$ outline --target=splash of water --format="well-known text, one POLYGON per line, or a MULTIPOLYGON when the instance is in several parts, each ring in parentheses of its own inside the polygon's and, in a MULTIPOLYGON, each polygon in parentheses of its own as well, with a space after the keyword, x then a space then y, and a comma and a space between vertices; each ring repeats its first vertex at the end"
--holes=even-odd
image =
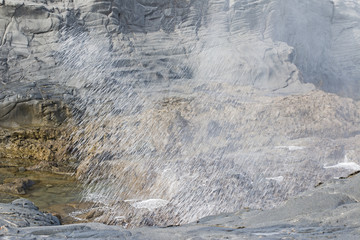
MULTIPOLYGON (((80 110, 78 127, 79 131, 74 135, 75 145, 82 159, 77 175, 89 185, 84 195, 87 200, 98 201, 112 208, 106 212, 106 222, 113 223, 128 213, 133 218, 126 220, 135 224, 176 224, 192 221, 207 215, 233 211, 243 207, 272 207, 290 196, 305 190, 310 185, 333 176, 323 166, 325 161, 329 161, 329 150, 317 151, 322 145, 332 149, 338 143, 324 140, 353 130, 354 126, 345 126, 340 130, 325 121, 326 117, 340 118, 336 113, 341 106, 333 102, 336 96, 315 92, 293 97, 265 96, 292 84, 296 86, 301 94, 309 85, 302 84, 296 66, 289 60, 294 50, 285 44, 269 41, 251 41, 258 38, 251 32, 246 35, 229 37, 229 9, 220 8, 224 2, 220 1, 209 10, 209 26, 198 33, 199 39, 194 38, 186 44, 182 44, 181 29, 173 33, 152 33, 118 37, 93 35, 80 29, 63 32, 62 47, 58 54, 61 73, 57 78, 78 90, 78 101, 75 105, 80 110), (138 207, 150 202, 152 207, 138 207), (264 92, 254 87, 269 89, 264 92)), ((351 114, 355 104, 349 100, 344 100, 351 114)))

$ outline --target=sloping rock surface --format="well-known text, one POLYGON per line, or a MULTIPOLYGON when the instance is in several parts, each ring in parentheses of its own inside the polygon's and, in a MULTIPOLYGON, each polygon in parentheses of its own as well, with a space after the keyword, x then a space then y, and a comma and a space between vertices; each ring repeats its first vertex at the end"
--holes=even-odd
POLYGON ((50 214, 46 214, 39 211, 37 207, 30 201, 25 199, 18 199, 9 204, 0 204, 0 215, 1 215, 0 219, 1 231, 8 227, 12 228, 15 227, 19 227, 42 226, 59 225, 60 223, 58 219, 50 214))
MULTIPOLYGON (((4 222, 4 218, 9 219, 3 210, 0 214, 0 220, 2 224, 0 235, 9 239, 43 239, 47 238, 56 239, 143 239, 266 239, 326 239, 330 238, 347 239, 358 239, 360 235, 360 206, 359 202, 360 192, 359 184, 360 180, 360 174, 347 178, 334 180, 320 186, 315 191, 310 191, 290 200, 282 206, 271 210, 262 211, 244 210, 239 212, 206 217, 194 223, 181 226, 171 226, 163 228, 150 227, 126 230, 116 226, 109 226, 97 223, 42 227, 31 227, 21 228, 32 224, 21 225, 19 218, 14 226, 4 222)), ((31 212, 35 208, 30 204, 31 212)))
MULTIPOLYGON (((68 103, 79 116, 80 129, 74 139, 75 147, 86 157, 77 174, 86 181, 98 184, 95 192, 86 192, 87 196, 118 206, 124 202, 130 220, 141 225, 145 214, 147 224, 188 222, 202 216, 237 209, 241 206, 272 206, 293 195, 310 188, 318 182, 359 168, 358 148, 359 136, 359 72, 360 52, 359 15, 359 1, 297 0, 251 0, 247 1, 207 0, 202 1, 182 0, 117 0, 58 0, 54 1, 32 0, 3 0, 0 6, 0 77, 1 157, 10 158, 12 163, 19 155, 47 162, 50 169, 57 165, 67 151, 65 141, 57 141, 63 132, 58 123, 64 119, 63 106, 68 103), (153 212, 142 213, 149 208, 142 208, 139 216, 131 218, 135 200, 141 202, 155 199, 172 202, 152 220, 153 212), (20 129, 24 125, 32 129, 20 129), (54 128, 47 129, 54 122, 54 128), (248 193, 245 189, 254 189, 248 193)), ((110 213, 101 221, 113 223, 123 215, 110 213)), ((334 205, 342 196, 334 195, 334 205)))
MULTIPOLYGON (((63 98, 71 96, 71 92, 57 85, 70 66, 63 67, 64 62, 57 57, 63 52, 62 43, 67 36, 64 32, 74 28, 87 33, 92 36, 102 36, 101 45, 110 49, 112 53, 108 63, 111 67, 106 68, 107 74, 116 78, 130 76, 138 82, 167 83, 179 79, 194 79, 207 81, 221 78, 221 81, 244 85, 250 85, 263 89, 288 92, 298 92, 311 86, 301 86, 299 82, 309 82, 324 90, 347 96, 359 97, 358 70, 357 65, 359 61, 359 3, 355 1, 318 1, 312 0, 306 3, 299 0, 294 0, 285 2, 280 0, 267 1, 261 0, 241 1, 207 0, 202 1, 176 0, 167 1, 157 0, 146 1, 138 0, 97 1, 93 0, 72 1, 68 0, 47 1, 29 0, 10 0, 0 5, 0 74, 1 85, 7 87, 17 85, 37 84, 43 97, 56 96, 63 98), (44 83, 48 85, 45 93, 41 87, 44 83)), ((70 49, 77 58, 77 68, 85 63, 93 63, 96 68, 103 64, 97 55, 98 49, 84 45, 86 42, 79 39, 74 43, 75 49, 83 48, 86 54, 80 54, 74 49, 70 49), (90 55, 98 57, 87 59, 83 58, 90 55)), ((81 76, 72 74, 71 82, 78 87, 81 76)), ((13 94, 1 93, 0 99, 14 98, 13 94)), ((39 96, 39 91, 30 94, 39 96)))

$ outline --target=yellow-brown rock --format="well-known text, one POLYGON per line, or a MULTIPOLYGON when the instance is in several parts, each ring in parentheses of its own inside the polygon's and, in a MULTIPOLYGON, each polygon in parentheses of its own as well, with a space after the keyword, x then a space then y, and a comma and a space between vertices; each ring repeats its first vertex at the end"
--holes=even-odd
POLYGON ((15 166, 24 167, 28 169, 50 170, 56 172, 70 171, 69 152, 68 141, 71 131, 69 122, 70 112, 67 106, 60 101, 44 100, 30 100, 30 101, 7 103, 0 104, 0 166, 15 166))

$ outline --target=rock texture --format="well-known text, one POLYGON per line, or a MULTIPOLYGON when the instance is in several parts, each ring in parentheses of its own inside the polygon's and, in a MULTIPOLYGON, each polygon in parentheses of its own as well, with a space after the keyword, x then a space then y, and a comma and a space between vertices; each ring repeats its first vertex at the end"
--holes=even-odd
MULTIPOLYGON (((249 1, 220 1, 211 0, 199 1, 132 1, 125 0, 111 1, 67 1, 11 0, 1 5, 0 24, 1 48, 1 85, 6 86, 15 82, 40 84, 44 82, 59 96, 67 95, 66 89, 61 91, 56 84, 67 69, 61 69, 62 62, 56 57, 62 51, 60 41, 64 36, 60 29, 79 28, 93 36, 106 36, 100 41, 111 49, 112 53, 110 75, 120 77, 128 75, 141 82, 164 83, 178 79, 187 79, 195 77, 199 80, 219 79, 237 84, 250 85, 265 89, 280 90, 294 84, 297 92, 303 87, 298 82, 309 82, 325 90, 348 96, 359 97, 357 64, 359 60, 358 14, 359 6, 356 1, 312 1, 306 4, 301 1, 294 0, 290 2, 253 0, 249 1)), ((86 50, 90 56, 95 48, 86 50)), ((81 41, 75 44, 80 49, 81 41)), ((71 79, 76 82, 81 79, 71 79)))
POLYGON ((0 167, 0 203, 9 203, 20 197, 25 198, 33 202, 42 211, 48 212, 59 218, 61 224, 77 223, 79 219, 73 217, 77 214, 73 212, 80 212, 93 206, 93 203, 80 202, 81 196, 81 183, 76 181, 75 177, 63 174, 59 174, 48 171, 43 171, 35 170, 33 171, 27 170, 23 167, 0 167))
MULTIPOLYGON (((243 210, 239 212, 206 217, 193 223, 181 226, 171 226, 163 228, 150 227, 127 230, 117 226, 109 226, 95 223, 42 227, 26 227, 15 221, 18 226, 12 226, 8 223, 3 224, 0 230, 0 235, 7 238, 38 239, 50 238, 55 239, 113 239, 117 238, 126 239, 265 239, 327 239, 331 238, 348 239, 357 239, 360 233, 359 212, 359 188, 360 174, 348 178, 338 179, 322 185, 316 189, 305 193, 289 201, 281 207, 265 211, 243 210)), ((1 212, 0 221, 8 216, 1 212)), ((30 204, 31 209, 34 206, 30 204)))
POLYGON ((3 184, 0 184, 0 192, 3 192, 13 194, 21 195, 25 194, 27 189, 33 185, 34 183, 32 180, 28 179, 23 179, 19 178, 21 179, 14 179, 16 180, 10 179, 5 179, 3 184))
POLYGON ((353 171, 360 169, 358 155, 359 133, 359 102, 318 91, 314 91, 303 95, 280 97, 260 97, 258 93, 231 86, 221 85, 222 92, 227 97, 215 95, 207 88, 198 90, 192 94, 164 98, 151 104, 151 98, 144 105, 145 110, 132 114, 100 118, 88 124, 86 130, 87 157, 78 167, 78 176, 88 182, 96 184, 89 192, 89 199, 96 201, 97 197, 104 203, 112 206, 111 211, 107 210, 107 206, 98 208, 103 214, 93 220, 106 223, 126 225, 164 225, 190 222, 204 216, 224 212, 232 212, 242 207, 259 208, 270 208, 299 193, 331 178, 345 176, 353 171), (135 202, 150 199, 162 199, 170 202, 151 211, 144 207, 136 208, 135 202), (99 132, 111 133, 111 138, 106 138, 99 132))
POLYGON ((1 127, 9 129, 24 128, 34 128, 42 126, 45 127, 57 127, 64 122, 64 120, 71 114, 67 108, 62 102, 58 101, 50 101, 32 100, 27 101, 21 101, 9 103, 5 103, 1 104, 0 121, 1 127))
POLYGON ((111 1, 79 0, 69 1, 14 0, 1 2, 0 11, 0 69, 2 133, 1 145, 6 158, 17 159, 20 155, 45 161, 51 168, 64 161, 65 146, 60 137, 65 126, 60 124, 67 115, 65 104, 71 106, 77 127, 71 142, 82 160, 77 175, 92 186, 84 195, 95 201, 105 201, 106 206, 119 206, 116 212, 100 209, 104 213, 96 220, 116 224, 151 225, 189 222, 206 215, 235 210, 241 207, 271 207, 325 180, 342 176, 360 168, 358 156, 359 130, 359 66, 360 58, 359 16, 360 9, 358 1, 298 0, 231 0, 207 0, 201 1, 179 0, 123 0, 111 1), (155 199, 170 203, 151 211, 141 204, 155 199), (23 129, 17 134, 19 126, 30 126, 31 130, 23 129), (9 133, 8 127, 17 128, 9 133))
POLYGON ((25 101, 6 102, 1 104, 0 113, 0 150, 1 166, 15 166, 24 167, 28 169, 37 169, 59 171, 68 171, 76 166, 71 166, 69 158, 70 158, 68 146, 68 140, 71 130, 66 125, 65 120, 70 116, 70 112, 67 106, 60 101, 50 100, 31 100, 25 101))
POLYGON ((0 204, 0 221, 2 236, 8 227, 11 228, 18 227, 43 226, 58 225, 60 224, 58 219, 50 214, 46 214, 39 211, 37 207, 30 201, 25 199, 18 199, 9 204, 0 204))
POLYGON ((69 167, 69 152, 67 148, 69 135, 71 131, 64 121, 71 116, 68 106, 65 102, 71 95, 71 89, 49 81, 49 76, 54 74, 53 70, 55 63, 51 55, 51 49, 50 45, 57 41, 56 37, 60 22, 59 16, 51 14, 54 10, 45 6, 43 2, 33 1, 4 1, 0 7, 0 88, 0 150, 1 166, 21 166, 30 169, 37 169, 59 171, 70 171, 74 166, 69 167))

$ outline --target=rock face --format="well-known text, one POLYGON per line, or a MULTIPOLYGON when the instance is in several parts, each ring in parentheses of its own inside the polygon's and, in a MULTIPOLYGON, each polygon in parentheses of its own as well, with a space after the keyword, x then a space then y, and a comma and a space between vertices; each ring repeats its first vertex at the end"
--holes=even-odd
MULTIPOLYGON (((280 0, 266 1, 259 0, 245 1, 215 1, 209 0, 199 1, 132 1, 128 0, 108 1, 70 1, 66 0, 46 2, 34 0, 11 0, 1 5, 0 24, 1 48, 1 81, 3 86, 16 82, 41 84, 52 79, 57 84, 65 70, 58 66, 62 64, 56 56, 63 50, 59 46, 59 41, 63 36, 59 29, 79 26, 83 31, 89 31, 92 36, 106 36, 101 42, 108 44, 113 54, 110 71, 113 76, 123 77, 129 74, 139 81, 166 82, 178 79, 194 78, 207 80, 213 78, 245 85, 253 85, 262 89, 278 90, 300 82, 309 82, 324 90, 359 98, 357 63, 359 59, 358 15, 359 7, 357 1, 312 1, 307 4, 297 0, 286 3, 280 0), (59 74, 54 74, 56 68, 59 74)), ((69 93, 49 84, 60 96, 69 93)), ((89 56, 95 50, 88 48, 89 56)), ((302 87, 296 84, 296 92, 302 87)))
POLYGON ((2 166, 22 166, 27 168, 60 171, 69 171, 67 147, 68 128, 64 122, 70 116, 70 112, 64 100, 71 96, 71 90, 58 84, 49 82, 49 76, 53 74, 54 61, 51 57, 51 45, 56 39, 56 33, 59 28, 60 21, 57 16, 51 15, 52 10, 37 1, 4 1, 0 7, 0 34, 1 38, 0 59, 0 155, 2 166))
POLYGON ((14 166, 25 167, 29 169, 37 169, 59 171, 69 171, 71 168, 69 161, 70 156, 69 153, 67 140, 71 131, 70 129, 67 130, 65 121, 70 115, 69 109, 60 101, 48 100, 31 100, 25 101, 6 102, 1 104, 0 116, 0 150, 1 166, 14 166))
POLYGON ((98 119, 89 124, 87 130, 88 155, 78 168, 78 176, 92 184, 96 178, 96 185, 90 190, 104 203, 112 205, 111 211, 101 208, 103 215, 93 220, 112 224, 135 225, 163 225, 185 223, 207 215, 236 211, 240 208, 270 208, 299 193, 333 177, 341 177, 360 169, 358 155, 359 134, 359 103, 355 101, 319 91, 314 91, 303 95, 280 97, 260 97, 257 92, 249 95, 249 90, 221 85, 222 93, 229 93, 226 97, 213 95, 209 88, 199 90, 192 94, 162 99, 150 105, 148 100, 144 111, 132 115, 98 119), (166 199, 169 203, 154 210, 134 207, 134 200, 145 201, 149 199, 166 199), (100 132, 111 133, 113 138, 104 139, 100 132), (234 90, 237 94, 231 95, 234 90))
POLYGON ((16 159, 21 156, 38 159, 51 169, 62 162, 67 149, 60 137, 64 132, 63 120, 69 115, 64 104, 71 106, 78 125, 72 140, 82 159, 77 175, 91 185, 85 195, 95 201, 104 201, 109 206, 119 206, 116 212, 100 210, 103 214, 96 219, 107 223, 141 225, 172 224, 185 223, 206 215, 236 210, 242 207, 271 207, 325 180, 345 175, 354 170, 359 170, 359 75, 360 50, 359 23, 360 8, 358 1, 298 0, 252 0, 248 1, 206 0, 202 1, 178 0, 125 0, 109 1, 81 0, 67 1, 14 0, 1 2, 0 11, 0 86, 2 140, 0 144, 4 158, 16 159), (147 202, 154 199, 168 203, 152 210, 134 203, 147 202))
POLYGON ((30 100, 22 102, 21 101, 9 103, 4 103, 0 105, 1 110, 0 115, 0 127, 9 129, 24 128, 48 127, 52 127, 54 128, 60 125, 70 114, 69 110, 64 106, 63 102, 49 101, 30 100))
POLYGON ((27 189, 33 185, 34 183, 32 180, 28 179, 18 179, 10 181, 5 181, 5 183, 1 184, 0 185, 0 192, 3 192, 8 193, 21 195, 25 194, 27 189))

